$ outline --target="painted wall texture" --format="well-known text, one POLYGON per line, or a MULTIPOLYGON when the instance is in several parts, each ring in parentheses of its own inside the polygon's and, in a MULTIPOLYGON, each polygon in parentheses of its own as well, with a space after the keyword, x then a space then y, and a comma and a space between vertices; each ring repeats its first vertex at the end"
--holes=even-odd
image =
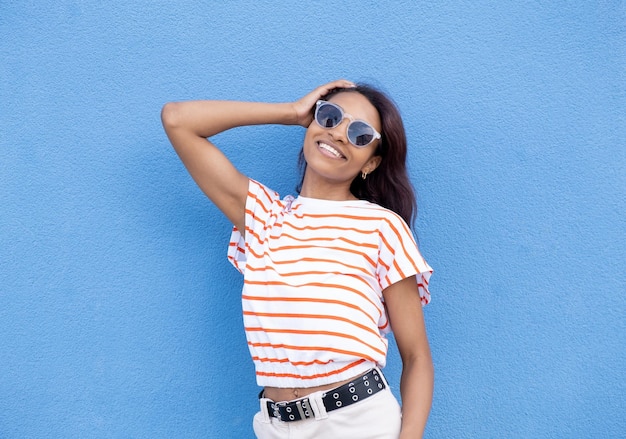
MULTIPOLYGON (((0 7, 0 438, 252 438, 251 418, 256 409, 257 389, 241 326, 239 294, 242 280, 225 258, 230 226, 194 185, 168 143, 158 119, 163 102, 199 98, 281 101, 296 99, 319 84, 340 77, 379 85, 397 101, 405 119, 410 146, 410 171, 419 195, 418 235, 423 253, 435 270, 431 285, 434 301, 425 310, 436 369, 436 391, 426 438, 626 438, 626 3, 622 1, 343 1, 334 5, 328 2, 59 0, 54 2, 4 1, 0 7)), ((242 171, 284 193, 292 192, 298 178, 296 160, 304 131, 299 127, 268 126, 236 129, 214 139, 242 171)), ((397 393, 401 360, 393 349, 387 373, 397 393)))

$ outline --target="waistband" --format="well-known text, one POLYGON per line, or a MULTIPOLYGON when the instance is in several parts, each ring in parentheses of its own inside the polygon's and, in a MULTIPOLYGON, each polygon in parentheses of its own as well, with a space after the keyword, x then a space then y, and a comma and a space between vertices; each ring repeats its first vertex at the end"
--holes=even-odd
MULTIPOLYGON (((387 385, 381 371, 377 368, 373 368, 347 383, 333 389, 321 392, 321 402, 326 412, 332 411, 345 407, 363 400, 385 389, 387 385)), ((276 402, 263 398, 261 400, 262 411, 267 413, 268 417, 273 417, 284 422, 292 422, 312 418, 318 418, 318 414, 319 408, 317 399, 312 394, 297 400, 285 402, 276 402)))

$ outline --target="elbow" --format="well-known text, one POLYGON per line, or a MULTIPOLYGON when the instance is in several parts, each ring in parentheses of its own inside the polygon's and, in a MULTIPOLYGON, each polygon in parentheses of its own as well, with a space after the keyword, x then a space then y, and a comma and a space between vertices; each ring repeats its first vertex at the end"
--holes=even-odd
POLYGON ((424 348, 401 356, 404 366, 409 368, 411 367, 415 367, 421 370, 426 371, 430 373, 434 373, 434 365, 431 352, 428 346, 425 346, 424 348))
POLYGON ((168 132, 180 126, 180 112, 179 110, 180 104, 176 102, 168 102, 162 107, 161 114, 161 118, 162 124, 166 132, 168 132))

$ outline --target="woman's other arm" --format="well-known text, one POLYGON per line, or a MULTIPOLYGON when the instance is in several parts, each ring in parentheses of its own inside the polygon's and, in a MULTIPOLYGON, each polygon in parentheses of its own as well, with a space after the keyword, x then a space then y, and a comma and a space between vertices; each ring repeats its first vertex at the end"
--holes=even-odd
POLYGON ((402 411, 403 415, 400 439, 411 439, 422 438, 431 407, 434 383, 434 371, 429 344, 427 337, 422 307, 419 297, 415 275, 389 286, 383 292, 388 314, 403 364, 400 390, 402 399, 402 411))

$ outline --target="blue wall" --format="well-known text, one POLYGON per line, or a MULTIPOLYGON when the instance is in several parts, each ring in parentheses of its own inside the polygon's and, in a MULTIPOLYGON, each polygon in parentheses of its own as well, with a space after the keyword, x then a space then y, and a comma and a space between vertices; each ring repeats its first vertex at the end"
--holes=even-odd
MULTIPOLYGON (((0 438, 249 438, 257 391, 241 325, 238 297, 242 280, 225 258, 230 226, 192 183, 163 134, 158 114, 165 101, 201 98, 284 101, 295 99, 320 83, 340 77, 377 84, 393 95, 404 115, 411 148, 410 167, 421 205, 417 229, 423 252, 436 271, 432 279, 433 302, 425 310, 438 378, 427 438, 626 438, 626 115, 626 3, 618 1, 583 2, 387 1, 297 2, 297 6, 264 1, 202 2, 60 0, 52 2, 2 2, 0 9, 0 438)), ((216 140, 244 172, 284 192, 292 191, 298 177, 295 162, 304 131, 295 127, 252 127, 224 133, 216 140)), ((386 373, 397 388, 400 360, 394 350, 386 373)))

